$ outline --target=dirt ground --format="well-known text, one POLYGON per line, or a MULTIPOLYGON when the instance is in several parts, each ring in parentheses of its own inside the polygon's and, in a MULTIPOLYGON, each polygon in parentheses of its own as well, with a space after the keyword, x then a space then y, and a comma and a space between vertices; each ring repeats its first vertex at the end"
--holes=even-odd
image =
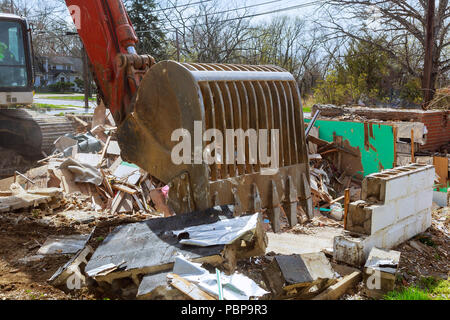
POLYGON ((87 290, 65 292, 47 283, 48 279, 63 265, 70 259, 71 255, 50 255, 38 261, 23 263, 19 260, 26 257, 34 256, 48 236, 55 235, 88 234, 97 226, 89 244, 95 250, 101 242, 116 226, 126 223, 136 222, 148 219, 148 216, 122 216, 100 218, 97 222, 88 224, 78 224, 57 216, 47 217, 37 217, 33 212, 4 214, 0 215, 0 299, 29 300, 39 299, 48 300, 86 299, 90 300, 106 298, 97 293, 87 290))
MULTIPOLYGON (((85 300, 103 299, 110 298, 103 295, 94 290, 85 289, 78 291, 65 292, 47 283, 47 281, 71 256, 57 255, 47 256, 39 261, 23 262, 19 259, 34 256, 41 246, 50 235, 89 234, 95 226, 95 231, 89 243, 95 250, 106 236, 118 225, 142 221, 150 217, 139 214, 132 216, 123 215, 102 217, 88 224, 82 224, 67 219, 56 214, 46 215, 32 210, 28 212, 1 214, 0 219, 0 300, 64 300, 68 299, 85 300)), ((434 210, 432 227, 423 234, 417 236, 414 240, 422 244, 421 251, 411 246, 409 240, 394 249, 401 252, 398 281, 400 285, 411 285, 425 276, 431 276, 439 278, 448 278, 449 266, 450 242, 449 234, 450 214, 449 208, 434 210)), ((270 254, 266 257, 258 257, 239 262, 238 269, 265 288, 261 274, 262 270, 270 261, 270 254)), ((327 221, 332 224, 328 226, 342 228, 341 224, 332 222, 329 218, 318 223, 310 223, 292 230, 284 230, 293 233, 313 232, 313 229, 327 226, 327 221)), ((342 299, 367 299, 359 293, 360 286, 345 295, 342 299)))

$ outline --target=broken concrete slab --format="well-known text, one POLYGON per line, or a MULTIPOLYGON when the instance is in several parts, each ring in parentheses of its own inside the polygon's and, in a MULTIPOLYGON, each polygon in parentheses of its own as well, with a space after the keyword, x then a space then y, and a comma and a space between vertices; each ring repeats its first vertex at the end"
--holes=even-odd
POLYGON ((395 289, 395 282, 401 253, 393 250, 384 250, 373 247, 364 268, 364 272, 365 294, 373 298, 380 298, 386 293, 395 289))
POLYGON ((14 210, 25 209, 32 207, 36 207, 42 204, 46 204, 59 199, 63 196, 62 195, 61 190, 56 188, 40 189, 26 191, 22 188, 15 184, 11 184, 11 191, 13 195, 4 197, 0 197, 0 213, 14 211, 14 210))
POLYGON ((56 254, 74 254, 83 249, 86 245, 90 238, 91 234, 81 235, 78 234, 76 235, 52 236, 48 237, 42 247, 38 250, 37 254, 47 255, 56 254))
POLYGON ((73 221, 77 222, 81 224, 87 224, 93 222, 97 219, 103 216, 102 214, 94 211, 74 211, 71 210, 67 211, 59 212, 58 215, 67 219, 73 221))
POLYGON ((269 241, 267 249, 267 253, 272 252, 279 254, 283 254, 287 255, 292 254, 298 254, 315 252, 319 252, 325 249, 333 247, 333 242, 335 237, 343 234, 344 230, 342 228, 322 227, 310 234, 298 234, 286 233, 276 234, 269 231, 267 234, 269 241))
POLYGON ((266 283, 271 290, 275 299, 291 298, 309 294, 311 289, 315 286, 318 290, 322 290, 336 282, 336 274, 332 268, 330 263, 321 251, 316 253, 311 253, 298 255, 284 256, 286 255, 275 256, 272 262, 263 272, 266 283))
MULTIPOLYGON (((241 258, 264 254, 266 247, 260 248, 261 244, 259 238, 265 236, 258 234, 240 250, 233 246, 220 245, 207 247, 199 247, 180 244, 179 239, 171 232, 188 227, 214 223, 222 219, 233 219, 234 206, 224 206, 211 209, 205 211, 164 218, 151 219, 143 222, 119 226, 113 231, 97 249, 86 267, 86 272, 110 264, 118 265, 124 263, 119 269, 104 276, 96 276, 97 281, 111 282, 115 279, 130 277, 139 285, 138 276, 164 271, 172 269, 177 255, 181 254, 188 260, 200 262, 207 262, 213 265, 219 265, 227 261, 235 261, 237 256, 241 258)), ((231 262, 230 270, 234 268, 231 262)))

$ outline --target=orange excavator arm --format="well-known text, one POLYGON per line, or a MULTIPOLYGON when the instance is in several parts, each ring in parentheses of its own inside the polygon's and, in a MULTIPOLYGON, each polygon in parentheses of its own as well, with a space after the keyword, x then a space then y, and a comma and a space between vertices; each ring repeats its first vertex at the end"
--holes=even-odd
POLYGON ((99 89, 102 100, 109 109, 118 124, 122 123, 127 115, 132 109, 132 102, 143 76, 155 62, 150 55, 138 55, 136 49, 137 37, 123 3, 121 0, 66 0, 66 2, 93 68, 95 79, 99 89))
POLYGON ((297 205, 301 204, 308 216, 312 217, 312 201, 309 180, 309 167, 300 94, 297 83, 291 74, 276 66, 254 66, 196 63, 182 63, 174 61, 163 61, 156 64, 151 56, 137 55, 135 46, 138 41, 123 4, 121 0, 66 0, 91 63, 105 105, 110 109, 118 125, 117 136, 122 159, 135 164, 169 186, 169 203, 176 213, 185 213, 221 205, 235 204, 236 215, 248 212, 258 212, 268 207, 274 231, 280 230, 279 218, 282 205, 292 226, 297 223, 297 205), (250 148, 243 138, 240 148, 232 140, 217 148, 216 162, 212 164, 202 159, 203 150, 207 150, 209 142, 202 139, 203 133, 198 134, 197 128, 224 133, 229 129, 233 131, 245 131, 250 135, 252 131, 270 132, 271 138, 267 135, 258 141, 252 142, 252 146, 270 145, 272 155, 270 175, 266 160, 256 164, 251 161, 250 148), (188 156, 180 163, 172 157, 178 144, 173 138, 182 127, 183 137, 195 149, 182 151, 188 156))

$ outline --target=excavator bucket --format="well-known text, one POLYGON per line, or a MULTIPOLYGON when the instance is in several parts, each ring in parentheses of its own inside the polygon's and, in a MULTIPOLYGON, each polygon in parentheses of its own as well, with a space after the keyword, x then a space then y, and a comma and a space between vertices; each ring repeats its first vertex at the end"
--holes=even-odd
POLYGON ((118 132, 123 159, 134 163, 170 186, 169 201, 176 213, 184 213, 211 208, 217 205, 235 204, 236 215, 267 209, 275 231, 279 230, 280 214, 284 210, 291 225, 297 224, 297 205, 301 206, 310 218, 312 213, 308 157, 305 138, 305 130, 299 89, 292 75, 284 70, 274 66, 257 66, 191 63, 180 63, 172 61, 163 61, 152 67, 141 82, 133 111, 122 124, 118 132), (278 167, 273 171, 266 162, 254 161, 251 155, 254 146, 246 140, 245 150, 239 149, 238 144, 225 139, 227 129, 259 132, 263 129, 269 130, 269 135, 265 137, 273 154, 278 154, 278 167), (199 127, 205 132, 209 129, 216 129, 223 133, 223 150, 235 155, 245 151, 244 164, 236 156, 233 162, 223 160, 211 164, 202 157, 202 152, 212 141, 205 141, 197 134, 199 127), (184 136, 192 147, 187 155, 191 162, 175 163, 172 158, 172 152, 181 140, 173 139, 173 133, 184 128, 184 136), (278 144, 270 145, 274 132, 278 132, 278 144))

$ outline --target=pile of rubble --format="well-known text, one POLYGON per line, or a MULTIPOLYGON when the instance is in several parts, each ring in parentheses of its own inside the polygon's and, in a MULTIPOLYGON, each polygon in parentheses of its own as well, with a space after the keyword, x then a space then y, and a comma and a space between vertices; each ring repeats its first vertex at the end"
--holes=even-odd
POLYGON ((86 133, 76 135, 70 134, 58 138, 55 142, 55 154, 37 162, 42 166, 30 170, 25 173, 16 172, 14 177, 0 181, 0 185, 4 188, 13 181, 11 191, 1 193, 0 202, 0 211, 8 211, 27 208, 32 205, 37 206, 44 202, 49 202, 63 204, 66 210, 82 209, 109 214, 137 213, 146 214, 162 213, 166 217, 174 214, 164 203, 169 189, 138 167, 122 160, 120 156, 120 149, 115 136, 116 128, 108 124, 98 125, 86 133), (60 192, 57 197, 53 192, 54 188, 59 188, 60 192))
MULTIPOLYGON (((367 194, 367 181, 351 175, 339 163, 339 154, 355 152, 343 143, 322 141, 313 128, 308 136, 311 184, 313 199, 314 215, 310 220, 299 207, 298 217, 301 224, 290 227, 286 217, 282 214, 282 235, 270 232, 270 224, 263 212, 235 218, 233 206, 214 207, 206 211, 177 216, 167 204, 169 188, 140 168, 121 159, 113 119, 97 124, 94 116, 92 125, 85 119, 73 117, 78 124, 78 133, 63 136, 56 140, 54 154, 40 161, 38 167, 0 181, 0 219, 14 222, 6 231, 23 222, 45 222, 60 217, 71 221, 70 226, 76 225, 76 230, 68 228, 61 234, 61 223, 39 241, 27 234, 24 245, 28 253, 17 260, 18 265, 30 265, 47 268, 48 258, 59 264, 46 279, 48 283, 64 292, 95 292, 95 296, 131 299, 248 300, 256 299, 317 300, 338 299, 358 288, 363 297, 380 297, 394 288, 400 274, 405 277, 405 260, 414 259, 410 251, 419 250, 424 257, 431 258, 437 254, 444 259, 435 265, 443 270, 448 257, 441 249, 431 250, 415 239, 388 251, 381 243, 369 242, 378 237, 374 225, 382 204, 379 200, 368 203, 362 214, 355 207, 367 194), (307 246, 301 239, 307 238, 315 244, 321 242, 318 229, 333 229, 332 236, 309 251, 302 250, 307 246), (281 244, 275 240, 279 235, 283 246, 284 236, 291 239, 303 249, 296 253, 289 243, 287 252, 269 250, 281 244), (378 285, 372 285, 374 273, 380 275, 378 285), (114 221, 114 217, 128 217, 140 219, 114 221), (360 257, 357 264, 347 258, 353 255, 360 257), (360 223, 364 233, 354 238, 360 223), (276 242, 270 247, 269 240, 276 242)), ((369 178, 393 183, 405 176, 405 169, 399 168, 390 173, 386 171, 369 178)), ((440 230, 448 239, 448 214, 442 214, 433 224, 433 230, 440 230)), ((432 168, 416 166, 407 171, 417 175, 419 171, 432 168)), ((398 234, 392 241, 397 243, 402 235, 398 234)), ((430 239, 436 243, 438 239, 434 233, 430 239)), ((396 228, 393 222, 388 228, 396 228)), ((384 206, 391 204, 385 200, 384 206)), ((428 202, 423 205, 428 209, 428 202)))

